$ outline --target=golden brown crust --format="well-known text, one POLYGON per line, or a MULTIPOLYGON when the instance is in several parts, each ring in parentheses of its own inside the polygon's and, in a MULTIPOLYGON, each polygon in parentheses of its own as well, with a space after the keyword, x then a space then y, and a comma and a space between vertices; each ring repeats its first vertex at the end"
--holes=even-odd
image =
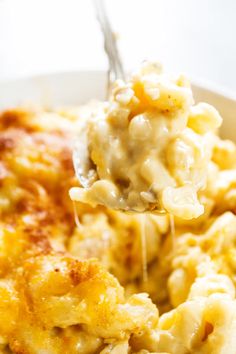
MULTIPOLYGON (((73 203, 69 200, 68 191, 76 183, 72 161, 72 142, 76 132, 76 118, 42 111, 9 110, 0 116, 0 281, 0 336, 4 344, 0 344, 0 350, 6 350, 7 344, 12 352, 18 354, 32 354, 42 352, 59 354, 63 352, 78 353, 76 348, 79 342, 81 346, 81 353, 93 353, 104 347, 104 338, 128 338, 130 333, 145 329, 155 323, 158 311, 148 298, 132 298, 127 306, 123 289, 115 278, 94 259, 83 260, 69 254, 68 247, 70 239, 77 229, 75 225, 73 203)), ((89 207, 77 205, 77 211, 81 217, 86 211, 93 214, 100 213, 102 209, 93 210, 89 207)))

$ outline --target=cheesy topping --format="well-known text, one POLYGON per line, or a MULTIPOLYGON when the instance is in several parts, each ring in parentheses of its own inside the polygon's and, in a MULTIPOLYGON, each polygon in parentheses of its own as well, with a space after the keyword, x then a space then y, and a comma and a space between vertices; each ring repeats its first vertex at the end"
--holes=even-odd
POLYGON ((87 135, 89 156, 94 167, 91 185, 85 188, 72 189, 70 193, 72 199, 81 201, 95 206, 101 204, 113 209, 128 210, 139 212, 150 211, 167 212, 185 219, 191 219, 203 214, 204 208, 198 199, 197 192, 205 187, 208 166, 212 153, 212 133, 221 125, 221 118, 216 110, 208 104, 202 103, 194 106, 191 89, 187 81, 182 77, 173 78, 166 75, 158 64, 148 64, 144 65, 138 73, 134 74, 128 82, 117 81, 109 101, 89 118, 87 125, 87 135))

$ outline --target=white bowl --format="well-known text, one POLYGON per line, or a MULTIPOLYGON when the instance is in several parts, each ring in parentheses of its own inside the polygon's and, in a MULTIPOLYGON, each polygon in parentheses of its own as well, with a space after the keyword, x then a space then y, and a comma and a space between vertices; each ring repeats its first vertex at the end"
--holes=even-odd
MULTIPOLYGON (((4 109, 27 103, 33 103, 51 107, 69 105, 77 105, 85 102, 93 98, 104 99, 106 91, 106 73, 102 71, 82 71, 80 72, 70 72, 49 74, 0 83, 0 109, 4 109)), ((218 109, 223 118, 223 124, 221 130, 221 134, 224 138, 233 139, 236 143, 236 96, 226 91, 210 85, 206 83, 194 80, 192 86, 196 102, 204 101, 213 105, 218 109)))

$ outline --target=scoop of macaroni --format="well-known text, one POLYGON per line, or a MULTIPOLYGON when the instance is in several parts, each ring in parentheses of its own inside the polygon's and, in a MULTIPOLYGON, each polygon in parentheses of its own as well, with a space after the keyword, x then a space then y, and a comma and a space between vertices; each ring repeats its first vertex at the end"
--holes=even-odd
POLYGON ((73 200, 81 201, 93 205, 104 205, 113 209, 129 210, 139 212, 149 211, 166 212, 184 219, 196 218, 204 212, 204 206, 198 201, 198 192, 205 187, 208 166, 212 153, 212 133, 221 125, 221 118, 216 110, 205 102, 194 106, 191 88, 186 80, 182 76, 176 77, 167 76, 158 64, 146 63, 141 67, 140 71, 134 74, 128 82, 117 81, 112 92, 110 99, 88 119, 87 128, 88 152, 93 167, 90 171, 91 185, 86 188, 74 188, 70 191, 70 195, 73 200))

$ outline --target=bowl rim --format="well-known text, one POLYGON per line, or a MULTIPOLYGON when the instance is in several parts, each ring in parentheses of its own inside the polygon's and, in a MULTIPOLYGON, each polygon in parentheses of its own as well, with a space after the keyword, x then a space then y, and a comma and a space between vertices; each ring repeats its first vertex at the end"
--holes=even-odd
MULTIPOLYGON (((107 71, 100 69, 81 69, 79 70, 74 70, 52 71, 46 72, 29 75, 21 75, 15 78, 11 77, 0 80, 0 89, 5 87, 5 85, 14 84, 26 81, 35 81, 46 79, 63 77, 67 76, 82 75, 86 76, 91 74, 103 77, 107 76, 107 71)), ((206 90, 231 100, 236 101, 236 89, 235 91, 228 88, 223 85, 218 84, 213 82, 213 81, 201 78, 195 78, 197 77, 192 75, 188 76, 186 75, 189 79, 192 86, 201 89, 206 90)))

